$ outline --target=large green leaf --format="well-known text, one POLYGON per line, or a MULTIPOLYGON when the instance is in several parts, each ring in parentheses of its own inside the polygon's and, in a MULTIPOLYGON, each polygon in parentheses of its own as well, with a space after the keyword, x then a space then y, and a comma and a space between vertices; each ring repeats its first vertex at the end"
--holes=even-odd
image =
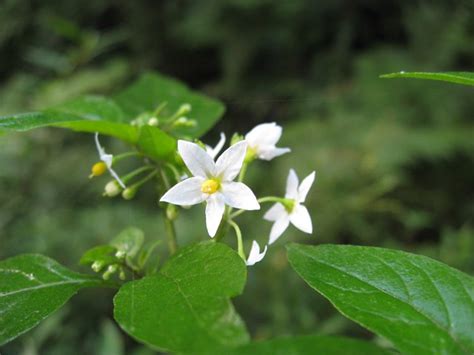
POLYGON ((86 287, 110 285, 108 283, 94 277, 73 272, 62 266, 55 261, 42 255, 26 254, 13 257, 0 262, 0 346, 37 325, 41 321, 59 308, 80 289, 86 287))
POLYGON ((474 278, 432 259, 399 251, 369 247, 322 245, 316 247, 293 244, 288 247, 288 254, 291 265, 308 284, 331 301, 342 314, 380 335, 392 341, 399 350, 408 354, 474 354, 474 278))
POLYGON ((405 72, 401 71, 402 72, 381 75, 380 78, 411 78, 432 80, 449 82, 454 83, 466 85, 474 86, 474 72, 405 72))
POLYGON ((125 122, 124 114, 120 107, 112 101, 108 99, 96 96, 79 98, 40 112, 25 113, 21 114, 0 117, 0 129, 8 131, 23 131, 48 126, 67 128, 83 132, 97 132, 119 138, 130 143, 136 143, 138 139, 138 129, 125 122))
POLYGON ((115 100, 127 115, 134 117, 145 111, 154 111, 161 103, 166 103, 163 113, 171 116, 183 103, 189 103, 192 109, 188 117, 197 121, 197 126, 193 127, 181 128, 178 133, 195 137, 199 137, 210 129, 221 117, 225 110, 224 105, 218 101, 191 90, 186 86, 180 82, 155 73, 146 73, 138 81, 115 96, 115 100))
POLYGON ((372 354, 377 355, 389 353, 369 342, 341 337, 311 335, 307 336, 300 336, 279 338, 265 341, 254 342, 232 349, 226 349, 224 353, 227 355, 304 355, 310 354, 339 355, 368 355, 372 354))
POLYGON ((182 249, 164 265, 158 274, 125 284, 119 291, 114 300, 115 307, 114 312, 115 319, 126 332, 136 339, 158 350, 178 352, 201 351, 218 346, 234 346, 246 343, 249 339, 245 326, 228 299, 241 293, 246 280, 246 266, 240 257, 230 248, 220 243, 204 242, 182 249))

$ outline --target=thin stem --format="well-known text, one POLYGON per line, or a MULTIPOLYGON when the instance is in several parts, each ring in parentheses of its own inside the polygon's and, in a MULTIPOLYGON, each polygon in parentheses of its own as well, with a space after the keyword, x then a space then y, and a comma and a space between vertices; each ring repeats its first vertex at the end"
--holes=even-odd
MULTIPOLYGON (((166 209, 163 209, 163 215, 168 242, 168 248, 171 255, 172 255, 177 251, 178 247, 177 241, 176 232, 173 220, 169 219, 166 212, 166 209)), ((168 189, 169 191, 170 185, 169 181, 165 173, 161 168, 159 171, 162 180, 167 191, 168 189)))
POLYGON ((132 185, 132 187, 138 187, 142 185, 151 179, 155 176, 157 175, 158 171, 159 170, 155 170, 137 182, 132 185))
POLYGON ((228 220, 229 225, 230 225, 233 227, 236 234, 237 241, 238 247, 238 253, 241 258, 245 261, 246 259, 245 252, 244 254, 243 244, 242 235, 241 231, 239 227, 234 221, 230 220, 228 220))
POLYGON ((166 210, 163 210, 164 221, 165 225, 165 229, 167 234, 168 240, 168 247, 171 255, 172 255, 177 251, 178 247, 176 239, 176 232, 175 227, 173 221, 166 217, 166 210))
POLYGON ((115 155, 113 158, 113 163, 117 163, 119 161, 129 157, 136 156, 142 156, 142 153, 135 151, 130 151, 132 152, 121 153, 123 154, 115 155))
POLYGON ((125 184, 136 176, 139 175, 144 172, 147 171, 154 169, 154 167, 149 165, 145 166, 143 166, 137 169, 122 177, 122 180, 125 184))

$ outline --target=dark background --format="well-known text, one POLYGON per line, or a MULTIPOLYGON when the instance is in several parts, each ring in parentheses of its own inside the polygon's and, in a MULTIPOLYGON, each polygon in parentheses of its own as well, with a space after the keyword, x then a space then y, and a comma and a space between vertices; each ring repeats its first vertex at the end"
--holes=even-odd
MULTIPOLYGON (((259 196, 283 193, 288 168, 295 168, 301 178, 316 169, 317 179, 307 201, 316 231, 310 237, 291 227, 260 264, 250 269, 247 291, 234 302, 256 340, 292 334, 342 334, 372 339, 372 335, 336 313, 330 304, 307 287, 288 266, 283 245, 289 241, 308 243, 345 243, 390 247, 427 255, 472 274, 474 270, 474 191, 473 88, 444 83, 409 80, 379 80, 378 75, 392 71, 474 70, 474 3, 470 0, 446 1, 303 1, 230 0, 150 1, 101 0, 91 1, 51 1, 3 0, 0 4, 0 115, 47 107, 86 93, 108 94, 118 91, 146 70, 158 70, 227 103, 225 119, 203 139, 213 146, 220 131, 245 133, 257 123, 277 121, 285 130, 279 146, 290 146, 293 152, 269 163, 256 162, 249 173, 249 183, 259 196)), ((89 168, 97 158, 91 134, 75 134, 57 129, 45 129, 0 137, 0 258, 23 252, 44 253, 75 269, 82 252, 98 243, 105 243, 123 228, 132 224, 144 229, 149 240, 163 233, 155 198, 142 190, 134 201, 104 199, 100 194, 107 180, 88 181, 89 168)), ((6 354, 149 354, 147 350, 123 335, 111 321, 111 290, 83 291, 66 308, 1 351, 6 354)), ((206 239, 202 211, 199 207, 184 212, 178 229, 181 243, 206 239)), ((243 217, 242 229, 247 243, 253 239, 265 242, 271 226, 258 214, 243 217)), ((119 152, 125 148, 119 141, 103 139, 108 151, 119 152)))

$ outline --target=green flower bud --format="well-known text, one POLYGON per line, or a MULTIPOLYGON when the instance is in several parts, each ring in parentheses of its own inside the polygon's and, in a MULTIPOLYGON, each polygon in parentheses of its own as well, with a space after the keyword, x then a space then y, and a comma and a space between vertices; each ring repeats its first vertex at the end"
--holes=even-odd
POLYGON ((159 125, 159 121, 158 118, 154 117, 151 117, 148 121, 148 125, 151 126, 155 126, 155 127, 159 125))
POLYGON ((244 137, 241 135, 237 133, 234 133, 231 139, 230 145, 232 146, 233 145, 239 142, 240 141, 244 140, 244 137))
POLYGON ((103 196, 113 197, 117 196, 121 191, 122 189, 118 183, 114 180, 112 180, 105 185, 104 192, 103 196))
POLYGON ((130 200, 134 198, 136 194, 137 190, 137 188, 131 187, 124 189, 122 193, 122 197, 126 200, 130 200))

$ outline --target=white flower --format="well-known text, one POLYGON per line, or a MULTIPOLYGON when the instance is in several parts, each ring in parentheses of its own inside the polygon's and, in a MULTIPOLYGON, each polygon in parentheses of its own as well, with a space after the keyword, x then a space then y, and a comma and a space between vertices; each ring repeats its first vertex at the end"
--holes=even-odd
POLYGON ((99 134, 97 131, 95 134, 95 141, 98 153, 99 153, 100 159, 103 163, 104 162, 108 170, 114 179, 119 183, 121 187, 125 189, 126 187, 116 172, 112 169, 113 155, 111 154, 107 154, 104 149, 100 144, 99 139, 99 134))
POLYGON ((247 144, 244 140, 226 149, 215 163, 208 153, 198 145, 187 141, 178 140, 178 150, 184 162, 193 176, 179 183, 166 192, 161 201, 183 206, 196 204, 206 201, 206 224, 209 235, 214 237, 220 224, 226 204, 237 209, 251 210, 259 210, 260 206, 253 192, 245 184, 233 181, 240 171, 246 154, 247 144))
POLYGON ((222 149, 226 141, 226 138, 224 133, 220 133, 220 139, 216 146, 214 148, 208 145, 205 146, 205 149, 208 154, 213 158, 214 160, 222 149))
POLYGON ((281 203, 276 203, 268 210, 264 216, 264 219, 274 222, 271 231, 269 239, 269 246, 276 241, 288 227, 290 222, 297 228, 306 233, 312 234, 312 223, 311 218, 307 209, 302 203, 304 202, 309 191, 315 179, 315 173, 314 171, 303 180, 298 187, 298 178, 294 170, 290 169, 287 181, 285 198, 290 202, 286 207, 281 203))
POLYGON ((248 257, 246 261, 246 265, 248 266, 252 266, 257 263, 261 261, 264 257, 267 251, 267 244, 262 252, 260 252, 260 247, 258 243, 254 240, 252 244, 251 250, 248 257))
POLYGON ((282 155, 291 151, 290 148, 278 148, 275 146, 282 134, 282 127, 273 122, 274 123, 266 123, 258 125, 245 135, 245 140, 248 144, 249 153, 263 160, 271 160, 276 157, 282 155))

